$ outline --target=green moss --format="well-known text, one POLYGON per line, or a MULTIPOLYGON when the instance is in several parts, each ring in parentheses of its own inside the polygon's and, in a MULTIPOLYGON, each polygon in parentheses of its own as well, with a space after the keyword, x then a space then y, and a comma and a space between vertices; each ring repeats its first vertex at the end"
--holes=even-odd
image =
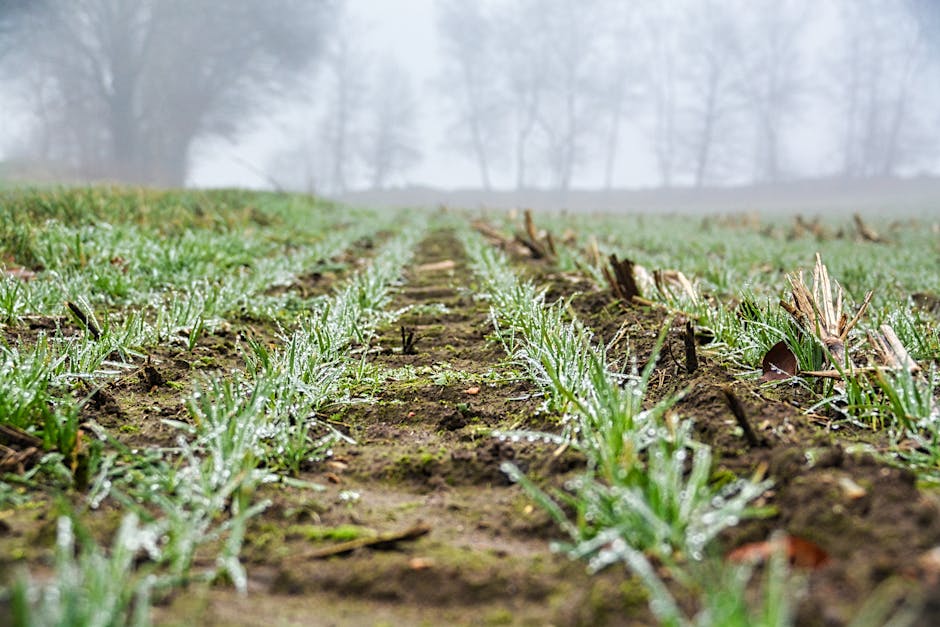
POLYGON ((409 501, 401 504, 395 507, 393 511, 398 514, 413 512, 421 510, 425 505, 424 501, 419 500, 415 501, 409 501))
POLYGON ((495 568, 507 573, 511 571, 516 559, 501 557, 493 549, 481 550, 476 550, 465 547, 447 544, 439 544, 427 551, 428 557, 432 559, 437 566, 443 568, 450 566, 458 569, 463 573, 489 573, 495 568))
POLYGON ((340 525, 333 527, 328 527, 316 525, 293 525, 287 528, 286 537, 302 537, 312 542, 333 541, 340 542, 353 540, 365 537, 371 537, 376 535, 376 531, 372 529, 355 525, 340 525))
POLYGON ((266 559, 281 559, 288 556, 290 552, 285 543, 285 530, 273 523, 260 523, 252 528, 246 535, 243 553, 248 557, 257 556, 266 559))
POLYGON ((483 619, 485 625, 511 625, 515 623, 515 614, 511 611, 505 608, 498 608, 488 611, 483 619))
POLYGON ((404 454, 397 458, 387 472, 390 479, 405 479, 417 477, 427 477, 433 474, 436 467, 447 456, 448 451, 442 448, 436 451, 421 450, 415 453, 404 454))
POLYGON ((640 582, 636 580, 624 581, 620 586, 620 594, 625 607, 644 607, 648 604, 649 596, 646 587, 640 582))

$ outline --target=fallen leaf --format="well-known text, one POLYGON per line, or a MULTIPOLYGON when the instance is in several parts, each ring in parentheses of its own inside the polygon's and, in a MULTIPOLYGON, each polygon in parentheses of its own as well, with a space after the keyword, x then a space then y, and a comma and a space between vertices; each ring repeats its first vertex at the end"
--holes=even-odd
POLYGON ((110 264, 120 269, 125 275, 128 271, 128 263, 123 257, 115 256, 110 259, 110 264))
POLYGON ((830 559, 828 553, 816 544, 811 541, 785 534, 773 537, 769 540, 745 544, 735 549, 727 554, 727 560, 734 562, 758 562, 767 560, 778 551, 782 551, 787 557, 792 566, 814 570, 822 567, 828 563, 830 559))
POLYGON ((36 277, 36 273, 28 269, 19 267, 9 268, 0 271, 4 275, 24 281, 29 281, 36 277))
POLYGON ((771 381, 787 379, 795 376, 798 372, 798 367, 797 358, 783 340, 776 344, 767 352, 762 361, 763 374, 760 381, 771 381))
POLYGON ((417 571, 431 569, 434 565, 434 561, 429 558, 415 557, 410 559, 408 564, 410 569, 417 571))
POLYGON ((464 392, 469 395, 474 395, 479 394, 480 390, 479 386, 474 386, 469 388, 464 392))

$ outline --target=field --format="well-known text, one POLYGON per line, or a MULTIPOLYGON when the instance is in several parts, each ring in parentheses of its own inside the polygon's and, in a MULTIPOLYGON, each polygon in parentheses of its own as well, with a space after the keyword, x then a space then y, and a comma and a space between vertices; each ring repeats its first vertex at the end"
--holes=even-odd
POLYGON ((348 209, 306 197, 233 191, 169 192, 116 188, 0 191, 0 623, 27 625, 529 624, 534 625, 931 625, 940 622, 940 230, 935 213, 893 220, 848 215, 822 220, 805 217, 613 215, 348 209))

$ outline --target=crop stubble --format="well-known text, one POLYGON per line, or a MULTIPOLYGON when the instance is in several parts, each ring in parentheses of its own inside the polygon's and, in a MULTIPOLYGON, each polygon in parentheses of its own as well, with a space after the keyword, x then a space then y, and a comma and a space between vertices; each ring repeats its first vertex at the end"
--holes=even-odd
MULTIPOLYGON (((441 622, 539 624, 647 624, 652 622, 641 587, 622 571, 589 576, 583 565, 547 552, 547 541, 557 534, 546 517, 499 470, 499 461, 511 460, 545 484, 558 485, 583 461, 571 453, 556 458, 546 445, 499 441, 488 434, 494 429, 518 428, 554 430, 554 417, 538 414, 534 387, 516 374, 498 344, 488 339, 491 329, 487 303, 474 300, 462 246, 450 231, 437 230, 421 243, 391 308, 416 307, 380 329, 367 354, 373 372, 388 374, 352 393, 375 396, 375 401, 338 406, 332 420, 358 443, 336 446, 333 460, 310 468, 300 477, 326 486, 321 493, 278 485, 261 490, 274 504, 251 524, 243 554, 250 575, 249 594, 243 598, 225 586, 194 585, 177 592, 154 610, 157 623, 267 624, 273 621, 336 624, 441 622), (429 534, 388 547, 369 547, 327 559, 313 559, 309 550, 352 537, 406 530, 418 524, 429 526, 429 534), (415 354, 400 352, 402 326, 415 334, 415 354)), ((922 557, 940 541, 940 509, 934 496, 918 489, 913 474, 848 450, 855 443, 877 437, 849 426, 832 432, 825 418, 805 414, 799 389, 775 388, 771 392, 733 376, 707 352, 699 354, 699 368, 689 375, 684 368, 683 321, 673 319, 648 402, 685 389, 676 411, 695 420, 696 437, 715 448, 716 481, 726 472, 742 475, 763 467, 776 484, 763 501, 777 513, 768 519, 744 522, 721 538, 725 549, 764 539, 776 528, 818 544, 832 559, 808 575, 808 596, 799 606, 801 624, 845 623, 881 583, 894 577, 907 585, 922 584, 928 599, 940 596, 922 557), (742 437, 724 391, 731 385, 762 445, 752 446, 742 437)), ((169 445, 175 433, 160 420, 183 418, 181 395, 197 371, 229 369, 242 363, 240 343, 246 336, 273 338, 273 327, 233 319, 229 327, 201 339, 193 353, 170 347, 156 349, 148 366, 102 387, 83 410, 129 446, 169 445)), ((520 270, 549 287, 549 298, 570 297, 572 311, 606 343, 622 335, 641 368, 648 359, 666 316, 659 308, 621 307, 586 279, 557 274, 548 262, 519 261, 520 270)), ((39 564, 51 539, 52 505, 40 501, 35 510, 4 519, 3 553, 39 564)), ((91 531, 104 535, 116 525, 115 511, 107 507, 89 516, 91 531)), ((328 290, 334 275, 309 276, 297 288, 307 295, 328 290)), ((56 321, 41 321, 10 331, 22 338, 56 321)), ((925 625, 937 621, 940 608, 928 602, 920 617, 925 625)))

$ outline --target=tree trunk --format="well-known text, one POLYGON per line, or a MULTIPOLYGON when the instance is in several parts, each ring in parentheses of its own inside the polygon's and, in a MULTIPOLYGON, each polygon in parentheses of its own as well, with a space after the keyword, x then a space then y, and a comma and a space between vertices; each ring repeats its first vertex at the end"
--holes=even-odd
POLYGON ((521 190, 525 188, 526 182, 526 139, 525 135, 521 133, 517 133, 516 140, 516 189, 521 190))
POLYGON ((527 104, 518 122, 518 128, 516 136, 516 190, 523 190, 527 184, 527 149, 529 138, 535 126, 539 111, 540 98, 537 89, 533 89, 531 97, 527 98, 524 89, 518 89, 517 98, 527 104))
POLYGON ((695 187, 700 188, 704 186, 706 179, 709 163, 714 130, 715 114, 715 86, 711 83, 706 102, 706 108, 703 116, 702 125, 702 129, 696 157, 696 163, 694 183, 695 187))
POLYGON ((672 74, 669 70, 668 82, 662 89, 657 91, 656 147, 657 163, 660 175, 660 183, 662 187, 668 188, 672 186, 675 155, 675 97, 672 82, 672 74))
POLYGON ((619 145, 619 132, 622 114, 623 103, 623 81, 621 76, 616 89, 611 115, 611 123, 607 139, 605 154, 605 166, 604 189, 608 191, 612 190, 612 183, 614 167, 616 162, 619 145))
POLYGON ((566 193, 570 188, 573 175, 574 164, 577 158, 577 136, 579 132, 576 105, 577 107, 575 82, 573 77, 569 78, 566 99, 566 126, 560 159, 559 190, 566 193))
POLYGON ((472 131, 472 139, 478 167, 480 172, 482 187, 488 192, 491 188, 487 156, 478 119, 475 116, 471 123, 472 131))

